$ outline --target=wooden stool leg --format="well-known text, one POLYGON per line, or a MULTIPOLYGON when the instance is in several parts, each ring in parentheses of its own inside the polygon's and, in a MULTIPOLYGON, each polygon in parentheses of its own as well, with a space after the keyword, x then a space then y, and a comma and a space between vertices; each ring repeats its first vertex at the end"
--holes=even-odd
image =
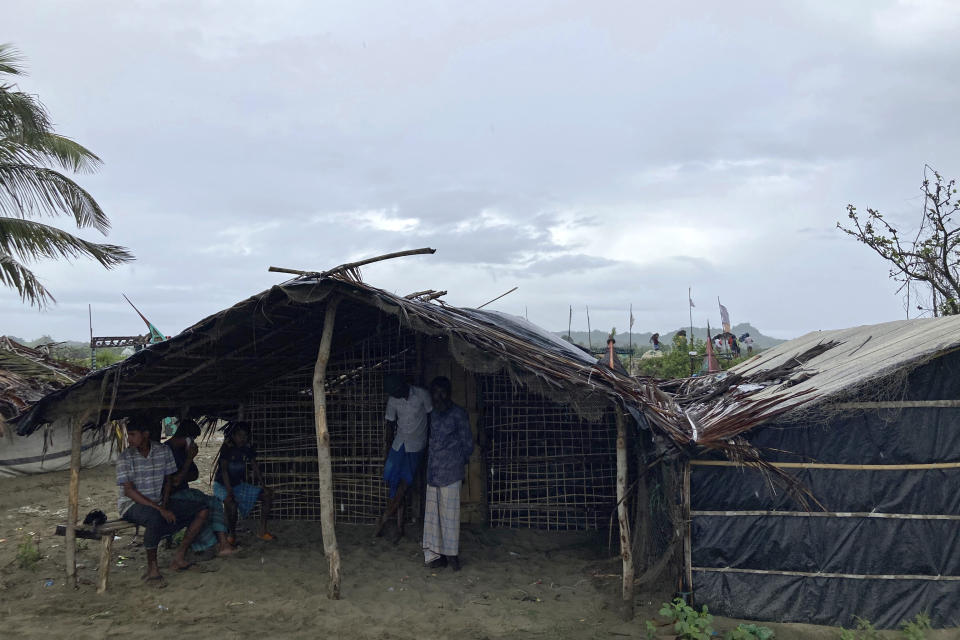
POLYGON ((114 537, 114 532, 108 532, 101 538, 101 552, 98 573, 98 580, 97 593, 103 593, 107 591, 109 573, 112 559, 112 548, 114 537))

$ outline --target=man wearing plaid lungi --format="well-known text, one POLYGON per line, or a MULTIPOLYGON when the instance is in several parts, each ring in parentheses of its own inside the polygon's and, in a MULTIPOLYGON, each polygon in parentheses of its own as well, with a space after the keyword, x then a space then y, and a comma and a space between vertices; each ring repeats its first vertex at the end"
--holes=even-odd
POLYGON ((425 565, 429 568, 437 568, 449 565, 456 571, 460 570, 459 553, 460 499, 461 486, 464 478, 464 467, 468 463, 474 448, 474 444, 467 411, 451 402, 451 383, 446 377, 437 377, 431 384, 432 411, 430 415, 430 428, 427 469, 427 481, 422 546, 424 551, 425 565))

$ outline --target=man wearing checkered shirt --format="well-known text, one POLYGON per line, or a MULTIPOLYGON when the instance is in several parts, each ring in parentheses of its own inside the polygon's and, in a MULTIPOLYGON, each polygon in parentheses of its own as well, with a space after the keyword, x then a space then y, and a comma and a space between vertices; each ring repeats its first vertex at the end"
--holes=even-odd
MULTIPOLYGON (((128 424, 127 437, 129 447, 120 454, 116 465, 118 492, 118 510, 122 519, 145 527, 143 544, 147 554, 148 570, 144 578, 148 584, 159 587, 165 584, 158 568, 157 548, 161 539, 187 526, 187 531, 170 564, 171 570, 180 571, 192 566, 185 559, 185 553, 206 522, 208 511, 199 504, 186 501, 174 501, 168 505, 170 491, 179 481, 176 462, 169 448, 150 440, 149 427, 142 424, 128 424)), ((186 465, 181 475, 190 467, 186 465)))

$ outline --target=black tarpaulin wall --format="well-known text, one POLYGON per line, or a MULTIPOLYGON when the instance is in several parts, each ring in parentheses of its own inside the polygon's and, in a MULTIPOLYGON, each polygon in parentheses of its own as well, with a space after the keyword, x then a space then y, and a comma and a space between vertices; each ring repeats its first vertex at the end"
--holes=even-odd
MULTIPOLYGON (((758 470, 726 466, 698 466, 695 460, 691 470, 691 538, 694 596, 698 604, 707 604, 714 613, 739 618, 849 626, 856 615, 889 629, 925 610, 938 627, 960 626, 960 468, 875 470, 805 469, 793 471, 832 515, 810 516, 783 491, 772 491, 758 470), (920 517, 867 517, 863 514, 894 514, 920 517), (772 516, 768 511, 789 512, 772 516)), ((918 465, 960 462, 960 408, 868 409, 844 413, 826 422, 766 424, 748 435, 770 461, 858 465, 918 465)), ((904 400, 960 400, 960 353, 953 353, 927 363, 909 375, 904 400)))

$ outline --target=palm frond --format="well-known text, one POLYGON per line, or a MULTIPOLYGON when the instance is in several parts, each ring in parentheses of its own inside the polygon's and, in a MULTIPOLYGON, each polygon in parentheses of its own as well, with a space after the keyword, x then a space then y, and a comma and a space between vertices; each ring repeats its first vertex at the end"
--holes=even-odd
POLYGON ((51 133, 41 132, 25 132, 14 136, 0 137, 0 164, 55 164, 67 170, 84 173, 91 173, 96 171, 102 163, 99 157, 78 143, 66 137, 51 133))
POLYGON ((27 133, 51 133, 52 125, 48 111, 37 98, 25 93, 11 90, 10 86, 0 85, 0 136, 15 136, 27 133))
POLYGON ((19 51, 9 43, 0 43, 0 74, 17 75, 24 75, 25 73, 22 66, 23 58, 19 51))
POLYGON ((0 252, 0 284, 17 289, 23 301, 42 309, 50 303, 55 302, 53 295, 45 288, 33 272, 9 255, 0 252))
POLYGON ((93 227, 105 235, 110 226, 108 218, 91 195, 71 179, 51 169, 24 164, 14 164, 0 164, 0 214, 20 218, 28 218, 44 214, 54 217, 68 214, 73 216, 79 228, 93 227))
POLYGON ((8 217, 0 217, 0 253, 15 257, 22 261, 44 258, 67 258, 88 257, 95 260, 105 267, 110 268, 134 259, 126 248, 115 245, 89 242, 60 229, 34 221, 8 217))

